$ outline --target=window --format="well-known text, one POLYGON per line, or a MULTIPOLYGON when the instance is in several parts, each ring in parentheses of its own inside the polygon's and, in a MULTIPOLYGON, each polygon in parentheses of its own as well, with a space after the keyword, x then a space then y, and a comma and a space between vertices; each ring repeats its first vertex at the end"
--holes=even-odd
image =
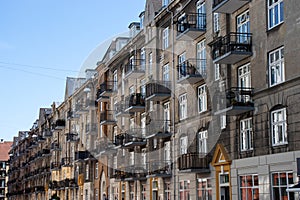
POLYGON ((167 164, 168 163, 171 161, 171 150, 170 141, 166 142, 165 141, 164 154, 164 160, 167 164))
POLYGON ((154 200, 158 200, 158 180, 156 179, 155 178, 152 182, 152 199, 154 200))
POLYGON ((276 26, 280 24, 284 21, 284 13, 283 0, 268 0, 268 29, 271 29, 276 26))
POLYGON ((170 132, 171 130, 171 126, 170 121, 171 117, 170 110, 170 102, 166 102, 166 104, 165 102, 163 106, 164 110, 164 131, 166 131, 170 132))
POLYGON ((183 154, 187 154, 187 143, 188 137, 186 136, 182 137, 180 139, 180 154, 183 155, 183 154))
MULTIPOLYGON (((248 10, 237 16, 237 33, 250 33, 250 21, 249 12, 248 10)), ((239 43, 247 43, 249 38, 247 35, 239 35, 238 40, 239 43)))
POLYGON ((86 168, 85 171, 86 169, 85 174, 85 179, 88 180, 89 180, 89 166, 90 165, 86 164, 86 168))
POLYGON ((142 136, 145 137, 146 135, 146 113, 142 113, 141 116, 141 125, 140 128, 141 126, 142 136))
POLYGON ((171 192, 170 183, 165 183, 165 198, 163 199, 167 200, 171 200, 171 192))
POLYGON ((213 29, 214 33, 216 33, 220 31, 220 13, 214 13, 213 16, 213 29))
POLYGON ((163 32, 163 43, 162 46, 163 44, 162 48, 163 50, 168 48, 169 44, 169 28, 168 27, 164 29, 163 32))
POLYGON ((147 195, 146 184, 142 184, 142 196, 141 200, 146 200, 147 199, 147 195))
POLYGON ((251 76, 250 65, 249 63, 247 64, 242 66, 238 68, 238 83, 239 87, 244 88, 250 88, 251 86, 251 76))
POLYGON ((282 47, 278 49, 269 53, 269 72, 270 86, 274 86, 275 85, 283 82, 285 78, 284 73, 284 48, 282 47))
POLYGON ((242 175, 240 176, 239 177, 239 183, 240 199, 247 200, 258 200, 259 198, 259 190, 258 175, 242 175))
POLYGON ((252 150, 253 148, 252 139, 253 135, 252 130, 252 118, 248 118, 240 121, 240 129, 241 151, 243 151, 252 150))
POLYGON ((198 17, 197 20, 197 28, 202 28, 200 29, 206 28, 206 22, 205 18, 206 19, 204 16, 206 15, 206 10, 205 1, 200 0, 200 1, 197 2, 197 6, 196 11, 198 17))
POLYGON ((115 70, 113 74, 113 91, 117 91, 118 87, 118 81, 117 70, 115 70))
POLYGON ((134 188, 134 184, 131 183, 129 186, 130 194, 130 200, 134 200, 135 194, 134 188))
POLYGON ((188 180, 184 181, 180 181, 179 190, 179 192, 180 200, 190 200, 190 181, 188 180))
POLYGON ((140 90, 140 92, 143 97, 145 97, 146 93, 146 81, 147 80, 143 79, 139 82, 141 83, 140 90))
POLYGON ((220 65, 218 64, 214 64, 214 71, 215 81, 219 80, 220 78, 220 65))
POLYGON ((141 50, 140 60, 141 70, 145 70, 146 61, 146 57, 145 50, 143 47, 141 50))
POLYGON ((179 72, 178 78, 180 79, 184 77, 186 77, 187 73, 187 66, 186 59, 186 55, 187 54, 183 53, 182 54, 178 56, 178 60, 179 72))
POLYGON ((281 200, 294 200, 294 193, 287 193, 286 190, 288 187, 292 186, 294 182, 293 179, 293 173, 291 172, 275 172, 277 173, 272 173, 272 199, 281 200))
POLYGON ((122 73, 121 88, 121 95, 124 95, 125 91, 125 68, 122 69, 122 73))
POLYGON ((167 64, 163 66, 163 81, 169 81, 170 80, 169 69, 169 64, 167 64))
POLYGON ((272 138, 272 142, 273 146, 284 144, 288 143, 287 142, 287 134, 286 109, 284 108, 282 109, 276 110, 271 112, 271 124, 272 138))
POLYGON ((150 53, 149 54, 149 62, 148 73, 150 74, 154 73, 152 71, 153 65, 152 67, 153 63, 153 56, 152 52, 150 53))
POLYGON ((212 190, 211 179, 203 178, 198 178, 197 181, 197 200, 212 200, 212 190))
POLYGON ((206 154, 207 152, 207 142, 208 136, 207 131, 201 131, 203 132, 199 132, 198 135, 198 150, 200 155, 202 154, 206 154))
POLYGON ((187 96, 188 95, 184 94, 180 96, 179 97, 179 110, 180 120, 182 120, 186 118, 187 118, 187 96))
POLYGON ((199 113, 203 112, 207 110, 207 100, 206 85, 201 85, 203 86, 199 86, 198 89, 198 111, 199 113))
POLYGON ((98 200, 99 198, 99 189, 95 189, 95 200, 98 200))
POLYGON ((220 127, 221 129, 225 129, 226 127, 226 115, 220 115, 220 127))
POLYGON ((206 42, 207 41, 203 40, 198 43, 197 44, 197 73, 198 73, 202 75, 206 75, 206 42))
POLYGON ((118 187, 113 186, 112 189, 112 191, 113 195, 112 193, 113 199, 114 200, 119 200, 119 192, 118 187))
POLYGON ((98 161, 95 165, 95 178, 97 179, 98 178, 98 174, 99 166, 98 161))

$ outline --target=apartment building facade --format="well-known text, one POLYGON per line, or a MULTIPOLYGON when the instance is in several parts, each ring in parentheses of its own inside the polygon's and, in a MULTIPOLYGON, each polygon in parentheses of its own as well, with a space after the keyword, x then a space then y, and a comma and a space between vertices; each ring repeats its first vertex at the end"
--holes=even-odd
POLYGON ((9 168, 9 157, 8 153, 10 150, 12 143, 13 142, 5 141, 2 139, 0 139, 0 199, 2 200, 6 200, 7 188, 8 176, 7 176, 9 168))
POLYGON ((298 60, 299 20, 298 3, 294 0, 268 0, 264 1, 254 0, 146 0, 145 10, 140 15, 140 22, 134 22, 129 25, 129 37, 120 37, 114 39, 96 68, 86 80, 68 78, 65 99, 59 106, 53 105, 45 123, 40 117, 35 127, 25 137, 21 135, 14 140, 9 177, 9 199, 18 199, 25 194, 29 198, 92 199, 135 200, 178 199, 182 200, 197 199, 215 199, 220 200, 243 199, 296 199, 298 177, 297 160, 300 156, 298 141, 299 121, 299 71, 296 65, 298 60), (39 159, 38 153, 47 147, 51 150, 49 156, 39 159), (45 173, 35 172, 43 179, 33 179, 35 170, 45 167, 45 173), (43 135, 46 139, 39 142, 39 135, 43 135), (45 136, 43 130, 49 130, 49 137, 45 136), (44 185, 44 189, 39 192, 38 187, 44 185), (25 168, 18 169, 23 161, 25 168))

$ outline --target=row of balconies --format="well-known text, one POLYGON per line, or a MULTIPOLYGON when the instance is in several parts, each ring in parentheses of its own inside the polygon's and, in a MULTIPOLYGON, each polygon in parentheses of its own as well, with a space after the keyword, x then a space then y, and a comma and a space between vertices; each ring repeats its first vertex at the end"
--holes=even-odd
POLYGON ((59 190, 65 188, 74 188, 78 187, 78 185, 75 179, 63 179, 65 180, 57 181, 51 181, 49 184, 49 189, 55 190, 59 190))
MULTIPOLYGON (((171 161, 165 160, 153 160, 145 164, 136 164, 125 166, 123 161, 117 169, 111 169, 111 173, 110 177, 121 180, 130 180, 145 179, 151 177, 171 177, 173 165, 171 161)), ((210 168, 211 156, 201 154, 197 153, 187 153, 189 154, 184 154, 180 156, 177 160, 177 166, 180 171, 185 172, 189 172, 206 173, 210 172, 210 168)))

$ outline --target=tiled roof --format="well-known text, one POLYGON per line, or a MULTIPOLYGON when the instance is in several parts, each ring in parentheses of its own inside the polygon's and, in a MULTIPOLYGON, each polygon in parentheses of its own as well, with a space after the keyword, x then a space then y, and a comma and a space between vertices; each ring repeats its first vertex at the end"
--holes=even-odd
POLYGON ((8 153, 10 149, 12 144, 14 143, 10 142, 2 142, 4 143, 0 143, 0 161, 7 161, 9 159, 9 155, 8 153))

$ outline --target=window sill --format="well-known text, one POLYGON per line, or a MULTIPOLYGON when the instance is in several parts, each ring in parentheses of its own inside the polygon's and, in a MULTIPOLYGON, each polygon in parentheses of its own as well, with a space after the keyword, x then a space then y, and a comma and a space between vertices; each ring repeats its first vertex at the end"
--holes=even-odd
POLYGON ((268 27, 266 33, 267 31, 267 34, 271 33, 278 30, 281 26, 283 23, 284 25, 284 21, 280 23, 275 26, 274 26, 271 28, 268 27))

